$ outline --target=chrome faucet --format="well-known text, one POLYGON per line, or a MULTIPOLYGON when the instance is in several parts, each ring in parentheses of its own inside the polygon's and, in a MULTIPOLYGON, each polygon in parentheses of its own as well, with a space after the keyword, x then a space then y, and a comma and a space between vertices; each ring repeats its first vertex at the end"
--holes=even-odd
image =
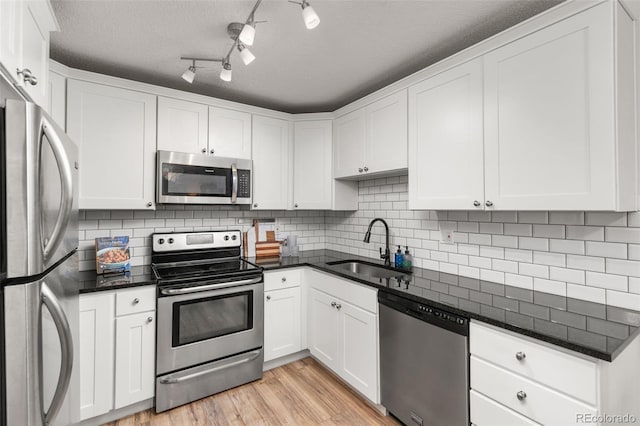
POLYGON ((372 227, 375 222, 380 221, 384 225, 386 232, 386 247, 384 255, 382 252, 382 248, 380 246, 380 258, 384 259, 384 263, 387 267, 391 265, 390 260, 389 234, 389 228, 387 223, 384 219, 378 218, 374 218, 370 223, 367 230, 363 241, 366 243, 370 243, 371 231, 372 227))

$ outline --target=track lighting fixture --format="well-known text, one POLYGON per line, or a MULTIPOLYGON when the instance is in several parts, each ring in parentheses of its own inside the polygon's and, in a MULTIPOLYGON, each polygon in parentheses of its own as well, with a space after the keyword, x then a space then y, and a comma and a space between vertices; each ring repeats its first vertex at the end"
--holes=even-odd
MULTIPOLYGON (((233 42, 226 56, 222 59, 213 59, 186 57, 181 57, 182 60, 188 60, 192 61, 192 65, 182 74, 182 78, 189 83, 193 83, 196 72, 196 61, 210 61, 222 63, 222 69, 220 73, 220 78, 224 81, 229 82, 232 78, 232 69, 230 61, 230 57, 236 47, 240 57, 245 65, 248 65, 256 59, 247 46, 252 46, 255 40, 255 25, 264 21, 255 21, 254 15, 263 0, 257 0, 253 8, 244 24, 236 22, 230 23, 227 28, 227 32, 233 42)), ((297 1, 288 0, 289 2, 301 5, 303 18, 307 29, 313 29, 319 25, 320 21, 318 16, 307 0, 297 1)))

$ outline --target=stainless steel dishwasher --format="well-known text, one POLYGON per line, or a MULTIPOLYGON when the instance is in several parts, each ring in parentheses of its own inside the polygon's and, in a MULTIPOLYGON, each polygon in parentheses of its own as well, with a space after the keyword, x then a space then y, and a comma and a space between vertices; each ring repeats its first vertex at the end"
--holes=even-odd
POLYGON ((381 388, 381 403, 393 415, 407 425, 446 426, 469 425, 469 357, 468 346, 469 324, 468 319, 400 296, 379 292, 378 299, 379 305, 381 388))

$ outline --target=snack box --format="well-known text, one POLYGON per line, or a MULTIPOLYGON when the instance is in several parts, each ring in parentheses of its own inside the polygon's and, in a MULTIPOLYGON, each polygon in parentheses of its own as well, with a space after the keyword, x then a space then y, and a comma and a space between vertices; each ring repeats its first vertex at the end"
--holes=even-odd
POLYGON ((97 274, 121 273, 130 270, 130 261, 129 240, 129 236, 117 236, 115 237, 104 237, 95 239, 96 257, 96 270, 97 274))

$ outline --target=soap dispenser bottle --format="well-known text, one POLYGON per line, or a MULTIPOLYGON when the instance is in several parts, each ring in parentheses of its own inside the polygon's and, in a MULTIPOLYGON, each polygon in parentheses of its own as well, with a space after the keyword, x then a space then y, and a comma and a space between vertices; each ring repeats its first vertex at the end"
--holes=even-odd
POLYGON ((395 252, 394 265, 397 268, 401 268, 403 265, 403 256, 402 251, 400 245, 398 245, 398 248, 396 254, 395 252))
POLYGON ((406 250, 404 254, 403 259, 402 267, 406 269, 411 269, 412 267, 412 256, 409 251, 408 246, 406 246, 406 250))

